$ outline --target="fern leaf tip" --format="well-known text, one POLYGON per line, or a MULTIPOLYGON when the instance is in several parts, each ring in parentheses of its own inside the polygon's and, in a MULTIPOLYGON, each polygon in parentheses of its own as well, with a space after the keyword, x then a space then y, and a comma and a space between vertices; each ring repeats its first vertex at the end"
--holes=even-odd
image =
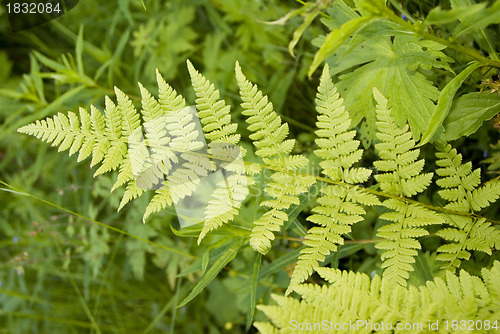
POLYGON ((17 129, 16 131, 20 133, 27 134, 29 127, 30 126, 27 125, 23 126, 17 129))
POLYGON ((381 102, 386 100, 385 96, 374 86, 372 90, 373 92, 374 97, 377 102, 377 103, 381 104, 381 102))
POLYGON ((328 77, 330 76, 329 67, 328 63, 326 63, 323 69, 323 71, 322 75, 325 76, 327 75, 328 77))
POLYGON ((245 81, 246 79, 245 75, 243 73, 240 65, 239 62, 236 62, 235 67, 236 77, 238 81, 239 84, 241 81, 245 81))
POLYGON ((197 72, 197 71, 189 59, 186 60, 186 61, 188 69, 189 72, 191 77, 195 75, 197 72))

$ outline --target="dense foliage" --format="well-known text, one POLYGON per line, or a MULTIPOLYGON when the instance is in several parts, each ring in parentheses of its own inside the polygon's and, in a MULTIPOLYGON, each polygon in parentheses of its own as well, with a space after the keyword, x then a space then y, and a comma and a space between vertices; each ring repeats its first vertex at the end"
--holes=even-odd
POLYGON ((500 295, 497 281, 499 252, 500 140, 500 2, 446 1, 333 1, 301 2, 259 1, 154 1, 122 0, 107 3, 82 1, 65 15, 40 26, 12 34, 4 9, 0 9, 0 176, 2 269, 0 273, 0 333, 46 332, 151 333, 296 332, 291 324, 364 320, 391 323, 474 319, 493 324, 500 312, 500 295), (34 136, 52 145, 35 142, 34 136))

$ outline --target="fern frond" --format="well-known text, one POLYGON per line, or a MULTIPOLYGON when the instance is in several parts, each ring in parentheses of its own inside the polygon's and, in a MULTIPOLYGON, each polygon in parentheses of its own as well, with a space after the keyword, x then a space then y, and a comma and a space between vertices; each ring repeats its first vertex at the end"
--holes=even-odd
POLYGON ((197 98, 196 103, 198 110, 198 115, 203 125, 203 130, 209 142, 209 151, 218 169, 224 172, 224 179, 217 182, 216 188, 205 210, 205 219, 203 228, 198 239, 199 244, 207 233, 218 228, 231 220, 237 215, 242 203, 248 194, 248 185, 253 184, 254 180, 246 176, 247 171, 242 160, 246 152, 244 148, 239 144, 240 136, 237 132, 237 124, 231 121, 230 108, 220 97, 219 91, 201 74, 194 68, 190 61, 186 61, 197 98))
MULTIPOLYGON (((201 129, 197 129, 194 119, 195 116, 190 107, 185 107, 182 109, 168 111, 166 116, 160 118, 158 122, 162 124, 168 134, 172 136, 169 141, 162 144, 154 144, 157 138, 149 139, 149 144, 152 148, 150 157, 156 166, 160 164, 162 173, 157 180, 164 180, 162 174, 166 176, 166 181, 162 181, 147 209, 143 219, 146 219, 149 214, 161 210, 168 204, 177 203, 182 199, 192 195, 196 190, 200 183, 200 177, 206 177, 213 168, 209 158, 205 151, 205 144, 199 140, 201 129), (153 149, 156 145, 161 147, 161 149, 153 149)), ((149 128, 145 127, 147 133, 149 128)))
POLYGON ((376 135, 381 142, 375 145, 376 150, 382 160, 374 162, 374 166, 383 172, 375 176, 382 190, 388 193, 404 197, 409 197, 421 192, 430 185, 433 173, 421 174, 424 164, 424 159, 415 161, 418 157, 419 153, 419 149, 411 149, 415 147, 415 142, 407 125, 401 128, 395 123, 387 106, 387 99, 374 87, 373 92, 377 105, 376 111, 378 131, 376 135))
POLYGON ((250 136, 257 150, 255 154, 263 159, 265 164, 280 171, 272 173, 273 182, 269 182, 266 192, 273 199, 262 202, 260 206, 265 206, 270 209, 259 219, 255 221, 250 238, 250 245, 256 250, 264 254, 271 248, 271 240, 275 240, 273 232, 279 232, 284 222, 288 220, 288 215, 283 210, 288 209, 292 204, 299 205, 298 195, 308 190, 309 186, 315 183, 315 177, 296 174, 292 175, 289 171, 296 171, 308 164, 308 159, 303 156, 290 155, 295 143, 294 139, 285 140, 288 135, 288 124, 282 123, 280 118, 273 109, 272 103, 258 90, 257 86, 248 81, 242 72, 240 66, 236 62, 236 76, 242 100, 243 115, 247 116, 248 129, 253 132, 250 136))
MULTIPOLYGON (((132 135, 133 131, 139 128, 141 124, 140 120, 140 116, 129 97, 116 87, 114 89, 117 100, 117 110, 122 116, 122 133, 123 137, 128 138, 132 135)), ((111 190, 112 191, 133 179, 132 166, 128 150, 119 169, 117 179, 111 190)))
MULTIPOLYGON (((443 189, 437 192, 441 197, 449 202, 445 207, 452 210, 473 213, 485 208, 498 199, 500 195, 500 180, 494 180, 479 187, 481 180, 479 168, 472 171, 472 162, 462 163, 462 155, 448 144, 440 147, 436 155, 438 159, 435 163, 440 167, 435 171, 441 178, 435 182, 443 189)), ((491 248, 500 248, 500 230, 494 226, 484 218, 453 215, 443 215, 443 217, 451 227, 443 228, 436 234, 451 243, 438 247, 438 259, 446 262, 441 269, 452 269, 460 266, 462 260, 470 259, 470 251, 476 250, 491 254, 491 248)))
POLYGON ((215 89, 214 85, 201 75, 193 66, 188 59, 187 64, 191 78, 193 87, 197 96, 196 104, 198 109, 198 115, 203 125, 203 130, 207 138, 211 142, 237 145, 240 139, 240 135, 236 133, 237 128, 237 124, 231 122, 230 111, 230 106, 227 106, 224 101, 219 99, 220 95, 218 90, 215 89))
MULTIPOLYGON (((305 237, 304 243, 306 247, 302 249, 295 267, 287 293, 290 293, 294 286, 305 281, 325 258, 329 254, 337 250, 338 246, 344 243, 343 234, 351 233, 351 226, 357 222, 362 221, 366 210, 358 203, 359 197, 364 197, 363 203, 380 204, 376 196, 366 193, 360 196, 358 188, 335 185, 331 185, 321 189, 322 197, 318 199, 319 206, 313 209, 314 214, 306 219, 318 225, 310 229, 305 237)), ((360 160, 363 152, 359 147, 360 142, 354 139, 356 134, 355 130, 348 131, 351 121, 340 97, 330 77, 328 64, 323 69, 317 94, 316 103, 318 114, 316 134, 320 137, 315 141, 319 148, 314 153, 324 161, 320 162, 324 174, 334 181, 350 184, 366 182, 372 171, 364 168, 352 168, 353 164, 360 160)))
MULTIPOLYGON (((181 96, 169 85, 165 81, 157 69, 156 72, 156 77, 158 85, 158 103, 165 112, 165 114, 170 116, 170 123, 173 128, 177 130, 182 130, 183 126, 175 123, 177 114, 186 107, 185 99, 181 96)), ((173 203, 171 193, 167 183, 163 181, 160 186, 160 188, 156 190, 154 195, 147 207, 143 216, 143 222, 151 214, 162 210, 173 203)), ((182 131, 175 134, 176 138, 174 140, 180 140, 184 137, 182 131)), ((185 135, 189 137, 189 133, 185 135)), ((194 141, 198 138, 193 138, 194 141)))
POLYGON ((253 324, 261 334, 279 334, 279 331, 269 323, 265 322, 254 322, 253 324))
POLYGON ((141 187, 137 186, 135 179, 129 181, 127 185, 123 196, 118 208, 118 212, 119 211, 130 201, 139 197, 144 193, 144 191, 141 187))
POLYGON ((79 152, 79 161, 92 155, 91 166, 100 165, 94 176, 118 169, 118 176, 112 190, 126 184, 125 192, 119 206, 119 210, 131 200, 141 196, 145 190, 158 188, 146 211, 144 218, 153 213, 192 194, 198 185, 200 177, 205 177, 212 168, 209 156, 203 152, 204 147, 202 131, 195 124, 196 113, 185 107, 185 100, 168 85, 157 71, 157 78, 159 90, 159 99, 154 98, 149 91, 139 83, 141 95, 141 110, 139 114, 130 99, 116 87, 117 105, 109 97, 105 97, 104 115, 94 106, 90 105, 90 113, 81 107, 79 116, 72 112, 68 112, 68 116, 59 114, 20 128, 19 132, 29 134, 58 147, 60 151, 69 150, 70 155, 79 152))
MULTIPOLYGON (((391 115, 391 111, 387 106, 387 100, 375 87, 372 92, 377 103, 376 110, 378 131, 375 136, 381 141, 374 146, 382 160, 373 162, 381 173, 374 176, 383 191, 401 197, 409 197, 424 191, 430 184, 433 173, 421 174, 424 164, 423 159, 417 161, 419 150, 414 148, 415 144, 407 124, 401 128, 396 124, 391 115)), ((439 215, 418 205, 395 199, 387 199, 381 204, 392 211, 381 215, 380 219, 393 222, 378 229, 377 236, 388 240, 376 244, 376 248, 384 250, 382 256, 384 272, 384 279, 397 282, 400 286, 405 286, 417 254, 417 250, 422 247, 416 239, 429 234, 422 226, 441 223, 442 221, 439 215)))
MULTIPOLYGON (((439 332, 448 333, 452 328, 444 326, 444 322, 459 319, 472 319, 493 325, 500 314, 500 285, 497 278, 500 273, 500 262, 495 261, 492 268, 482 270, 482 278, 472 276, 463 270, 458 277, 449 272, 444 279, 436 278, 420 288, 386 284, 377 276, 371 279, 366 274, 349 272, 330 268, 318 268, 319 275, 331 284, 327 285, 303 284, 295 286, 294 290, 303 298, 299 302, 296 298, 271 295, 278 305, 265 306, 259 305, 258 309, 264 312, 273 323, 259 322, 256 327, 267 333, 296 333, 300 329, 305 332, 320 332, 324 331, 369 333, 383 331, 370 326, 384 323, 384 328, 389 332, 427 333, 438 328, 429 328, 429 324, 439 322, 439 332), (402 328, 398 330, 397 323, 414 325, 410 330, 402 328), (351 324, 346 328, 336 327, 340 324, 351 324)), ((495 328, 484 328, 486 333, 495 328)))

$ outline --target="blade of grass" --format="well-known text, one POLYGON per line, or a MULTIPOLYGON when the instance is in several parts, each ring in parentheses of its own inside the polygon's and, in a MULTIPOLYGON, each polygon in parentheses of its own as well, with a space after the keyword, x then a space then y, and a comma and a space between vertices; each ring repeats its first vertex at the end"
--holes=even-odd
POLYGON ((205 274, 189 294, 177 307, 181 307, 185 305, 193 299, 200 293, 204 290, 204 289, 217 275, 228 263, 232 261, 237 254, 239 249, 242 247, 245 242, 245 239, 241 239, 240 241, 235 243, 228 251, 223 254, 205 274))
POLYGON ((248 331, 253 321, 255 311, 256 297, 256 293, 258 278, 262 256, 262 254, 261 253, 257 253, 253 268, 253 271, 250 284, 250 311, 247 315, 246 326, 246 331, 248 331))

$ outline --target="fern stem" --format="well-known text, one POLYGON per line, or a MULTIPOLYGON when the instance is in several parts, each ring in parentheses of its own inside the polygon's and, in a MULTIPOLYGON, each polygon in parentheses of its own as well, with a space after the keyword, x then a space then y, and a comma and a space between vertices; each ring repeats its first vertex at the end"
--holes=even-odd
MULTIPOLYGON (((419 205, 428 209, 445 213, 450 214, 469 217, 479 218, 483 218, 490 222, 494 224, 500 225, 500 221, 496 220, 476 214, 472 213, 457 211, 444 208, 425 203, 420 202, 416 200, 411 199, 367 188, 361 188, 366 192, 382 197, 396 199, 405 202, 419 205)), ((275 168, 270 166, 258 163, 251 163, 257 165, 263 170, 266 169, 275 171, 279 171, 284 173, 288 173, 292 175, 303 176, 310 175, 299 171, 291 171, 279 168, 275 168)), ((343 186, 347 188, 353 188, 360 185, 352 185, 345 183, 332 180, 328 178, 323 177, 314 175, 313 177, 318 181, 322 181, 327 183, 332 184, 343 186)), ((245 164, 250 164, 249 162, 242 162, 245 164)))
MULTIPOLYGON (((418 201, 395 195, 367 188, 363 188, 364 191, 381 197, 397 199, 403 201, 405 201, 409 203, 418 204, 431 210, 455 215, 479 218, 484 218, 493 224, 500 225, 500 221, 489 218, 473 213, 463 212, 446 209, 442 207, 438 207, 430 204, 422 203, 418 201)), ((243 161, 242 164, 249 166, 258 166, 260 170, 270 170, 298 176, 312 176, 309 174, 298 171, 292 171, 282 168, 274 167, 264 164, 256 162, 251 162, 243 161)), ((314 175, 311 175, 318 181, 322 181, 331 184, 339 185, 344 187, 351 188, 355 187, 355 185, 351 185, 346 183, 332 180, 332 179, 314 175)), ((222 157, 217 157, 216 159, 223 161, 231 162, 231 159, 225 159, 222 157)), ((198 155, 214 158, 210 154, 195 153, 198 155)), ((177 150, 172 148, 172 151, 182 153, 188 153, 184 150, 177 150)), ((106 139, 107 137, 102 136, 88 135, 97 138, 106 139)), ((116 141, 121 141, 128 143, 125 139, 116 139, 116 141)), ((1 183, 9 187, 11 187, 2 181, 0 180, 1 183)), ((154 145, 147 146, 154 148, 154 145)), ((55 132, 59 130, 51 130, 55 132)), ((83 217, 81 218, 88 219, 83 217)))
MULTIPOLYGON (((376 243, 388 240, 381 238, 378 239, 374 239, 354 240, 344 240, 344 244, 369 244, 376 243)), ((286 240, 291 241, 302 242, 307 239, 303 238, 301 238, 282 236, 276 236, 276 239, 286 240)))
POLYGON ((308 131, 312 133, 315 129, 309 126, 294 119, 285 115, 279 114, 280 117, 287 122, 287 123, 292 124, 297 127, 308 131))

